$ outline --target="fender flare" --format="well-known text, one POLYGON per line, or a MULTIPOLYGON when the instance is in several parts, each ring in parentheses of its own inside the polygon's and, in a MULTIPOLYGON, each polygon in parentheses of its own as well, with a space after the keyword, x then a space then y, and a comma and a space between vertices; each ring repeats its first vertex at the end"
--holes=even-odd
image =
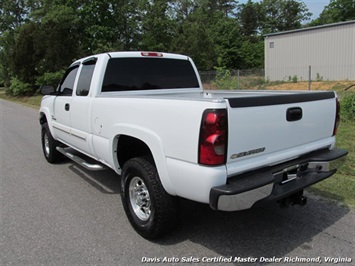
POLYGON ((114 169, 120 169, 121 166, 119 165, 116 152, 118 141, 120 135, 124 135, 135 138, 143 142, 147 145, 150 150, 152 155, 162 184, 165 190, 171 195, 177 195, 168 174, 167 163, 166 157, 161 138, 154 132, 150 129, 130 124, 125 124, 116 124, 112 127, 109 146, 111 147, 111 151, 112 161, 114 165, 114 169))
POLYGON ((50 109, 46 107, 41 107, 39 111, 40 117, 40 121, 42 116, 45 116, 46 118, 47 123, 52 136, 53 136, 54 139, 57 139, 57 137, 53 129, 52 123, 52 119, 50 109))

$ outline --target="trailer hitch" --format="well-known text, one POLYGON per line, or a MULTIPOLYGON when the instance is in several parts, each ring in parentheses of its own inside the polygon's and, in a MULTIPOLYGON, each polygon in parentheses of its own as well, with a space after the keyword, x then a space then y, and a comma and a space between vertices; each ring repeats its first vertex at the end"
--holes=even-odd
POLYGON ((303 206, 307 204, 307 197, 305 196, 303 196, 303 190, 301 190, 289 196, 278 201, 278 204, 279 202, 281 208, 288 208, 289 206, 298 205, 303 206))

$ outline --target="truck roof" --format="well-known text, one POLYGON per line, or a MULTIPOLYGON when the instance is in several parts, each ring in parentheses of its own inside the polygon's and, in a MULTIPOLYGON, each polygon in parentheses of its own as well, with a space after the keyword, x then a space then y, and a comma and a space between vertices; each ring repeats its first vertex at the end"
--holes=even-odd
POLYGON ((168 53, 159 52, 141 51, 131 51, 129 52, 111 52, 107 53, 110 57, 114 58, 123 57, 150 57, 165 58, 174 59, 189 60, 189 57, 184 55, 168 53))
POLYGON ((99 57, 104 56, 108 56, 111 58, 140 58, 145 57, 154 58, 166 58, 170 59, 187 60, 191 60, 190 57, 184 55, 178 54, 167 53, 159 52, 136 51, 135 51, 120 51, 116 52, 110 52, 98 54, 93 55, 79 59, 72 63, 71 66, 73 66, 82 62, 99 57))

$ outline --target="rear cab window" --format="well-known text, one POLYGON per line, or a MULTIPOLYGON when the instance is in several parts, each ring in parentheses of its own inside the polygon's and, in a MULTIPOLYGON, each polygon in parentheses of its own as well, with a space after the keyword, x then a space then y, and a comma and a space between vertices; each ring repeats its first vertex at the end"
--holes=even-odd
POLYGON ((163 58, 111 58, 108 62, 105 74, 102 88, 102 92, 124 91, 145 90, 169 89, 190 88, 199 88, 199 83, 196 74, 192 65, 188 60, 184 60, 163 58))

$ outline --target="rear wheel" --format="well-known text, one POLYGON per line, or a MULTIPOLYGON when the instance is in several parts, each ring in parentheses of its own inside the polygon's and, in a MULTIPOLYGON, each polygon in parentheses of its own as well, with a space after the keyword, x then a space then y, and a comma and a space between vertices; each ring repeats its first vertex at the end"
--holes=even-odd
POLYGON ((41 139, 43 152, 46 159, 49 163, 53 163, 61 161, 63 158, 62 154, 56 150, 56 147, 60 145, 60 142, 56 141, 51 134, 47 122, 42 125, 41 135, 41 139))
POLYGON ((139 157, 128 160, 123 167, 121 183, 121 196, 124 208, 127 216, 134 229, 143 237, 149 239, 154 239, 170 231, 177 225, 178 217, 178 199, 168 194, 163 187, 160 181, 155 165, 148 157, 139 157))

